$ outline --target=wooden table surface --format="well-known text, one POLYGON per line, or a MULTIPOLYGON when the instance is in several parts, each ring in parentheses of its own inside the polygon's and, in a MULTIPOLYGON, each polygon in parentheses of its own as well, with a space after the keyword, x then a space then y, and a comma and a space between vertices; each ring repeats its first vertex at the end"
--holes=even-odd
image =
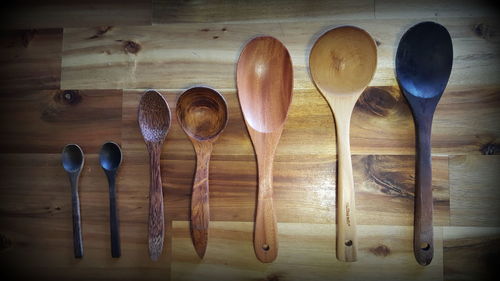
POLYGON ((48 1, 44 6, 36 2, 3 10, 0 41, 0 279, 101 280, 455 280, 491 280, 500 273, 500 25, 498 9, 478 1, 406 1, 384 0, 343 1, 248 1, 94 1, 48 1), (211 219, 208 249, 204 260, 198 260, 189 236, 189 200, 195 165, 194 149, 175 118, 164 145, 161 160, 166 222, 165 250, 157 263, 148 257, 147 234, 149 177, 147 152, 137 124, 137 107, 141 94, 150 87, 161 91, 174 113, 177 98, 184 89, 197 84, 208 85, 222 92, 228 103, 229 124, 214 147, 210 170, 210 195, 211 219), (273 264, 260 264, 252 251, 252 233, 257 183, 255 155, 239 107, 235 86, 235 64, 242 47, 251 38, 262 33, 276 37, 288 47, 294 66, 294 96, 274 165, 274 195, 280 240, 279 256, 273 264), (355 263, 341 263, 335 259, 335 223, 336 149, 333 117, 325 100, 313 86, 308 71, 308 54, 315 39, 328 28, 348 24, 365 28, 377 41, 379 61, 374 80, 359 100, 352 116, 351 133, 359 238, 359 260, 355 263), (439 22, 449 30, 454 43, 454 64, 448 88, 436 110, 432 134, 435 254, 433 262, 426 268, 418 265, 412 253, 415 140, 413 122, 409 108, 397 85, 394 74, 394 55, 401 35, 413 24, 427 20, 439 22), (105 175, 98 163, 99 147, 108 140, 121 144, 125 156, 117 181, 122 248, 122 258, 111 259, 108 211, 108 189, 105 175), (60 152, 66 143, 79 143, 87 156, 80 182, 84 248, 84 259, 73 259, 70 187, 68 179, 60 163, 60 152))

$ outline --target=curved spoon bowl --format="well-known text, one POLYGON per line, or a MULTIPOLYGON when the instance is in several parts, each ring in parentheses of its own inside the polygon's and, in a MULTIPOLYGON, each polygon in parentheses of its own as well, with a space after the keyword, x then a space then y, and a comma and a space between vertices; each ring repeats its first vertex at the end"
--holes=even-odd
POLYGON ((142 95, 138 110, 138 119, 141 132, 146 142, 163 142, 164 139, 170 127, 171 114, 167 103, 161 94, 155 91, 151 90, 142 95))
POLYGON ((117 144, 113 142, 106 142, 102 147, 100 153, 100 162, 101 166, 104 170, 111 171, 116 171, 119 167, 122 161, 122 152, 118 144, 117 144))
POLYGON ((255 38, 246 45, 239 58, 237 66, 237 80, 238 94, 243 113, 246 121, 254 130, 261 132, 270 132, 282 126, 285 122, 292 98, 293 80, 293 74, 292 65, 289 53, 283 44, 273 37, 264 36, 255 38))
POLYGON ((63 167, 67 172, 72 173, 76 172, 81 169, 84 163, 84 158, 82 149, 77 145, 75 144, 69 144, 64 147, 62 154, 62 163, 63 167))

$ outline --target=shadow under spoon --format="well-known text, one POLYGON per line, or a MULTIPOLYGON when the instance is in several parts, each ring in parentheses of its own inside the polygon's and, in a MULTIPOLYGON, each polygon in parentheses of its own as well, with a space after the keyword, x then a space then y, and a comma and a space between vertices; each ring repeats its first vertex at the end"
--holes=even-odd
POLYGON ((192 143, 196 153, 196 173, 192 189, 191 202, 191 234, 194 246, 197 253, 200 258, 204 257, 206 251, 208 240, 208 233, 210 216, 209 207, 209 163, 214 143, 226 126, 228 118, 227 106, 223 96, 213 89, 205 87, 194 87, 187 90, 179 97, 176 108, 177 117, 182 128, 188 136, 192 143))
POLYGON ((121 252, 119 228, 119 222, 116 198, 116 173, 122 161, 122 152, 118 144, 111 142, 107 142, 102 147, 100 153, 100 164, 107 177, 109 186, 109 196, 110 218, 111 249, 112 258, 117 258, 121 256, 121 252))
POLYGON ((414 255, 419 264, 426 265, 431 263, 434 251, 433 238, 433 208, 431 154, 431 129, 434 112, 447 84, 451 73, 453 58, 453 49, 450 34, 442 25, 432 22, 424 22, 411 27, 403 36, 399 44, 396 56, 396 76, 401 89, 410 106, 414 120, 416 132, 416 160, 414 232, 414 255))
POLYGON ((143 94, 138 107, 138 120, 140 129, 150 156, 150 168, 151 172, 150 183, 149 230, 149 250, 150 258, 154 261, 158 260, 163 250, 164 234, 165 229, 164 224, 164 210, 160 163, 160 159, 163 142, 169 130, 171 117, 170 110, 166 101, 160 93, 150 90, 143 94))
POLYGON ((73 233, 74 250, 74 254, 75 258, 83 258, 83 246, 81 225, 80 204, 78 192, 78 182, 80 174, 84 164, 84 155, 82 149, 78 145, 74 144, 69 144, 64 147, 62 154, 62 163, 63 167, 68 174, 71 186, 72 202, 73 233))

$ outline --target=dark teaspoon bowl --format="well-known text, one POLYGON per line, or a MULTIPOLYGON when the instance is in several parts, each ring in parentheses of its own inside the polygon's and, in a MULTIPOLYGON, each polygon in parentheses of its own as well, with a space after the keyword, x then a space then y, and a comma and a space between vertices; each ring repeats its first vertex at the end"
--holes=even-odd
POLYGON ((62 154, 62 163, 63 167, 66 171, 70 173, 74 173, 81 169, 83 167, 84 161, 83 151, 82 150, 78 145, 74 144, 69 144, 64 147, 62 154))
POLYGON ((119 145, 113 142, 106 142, 102 147, 100 153, 100 163, 102 168, 107 171, 116 171, 119 167, 122 161, 122 153, 120 148, 119 145))

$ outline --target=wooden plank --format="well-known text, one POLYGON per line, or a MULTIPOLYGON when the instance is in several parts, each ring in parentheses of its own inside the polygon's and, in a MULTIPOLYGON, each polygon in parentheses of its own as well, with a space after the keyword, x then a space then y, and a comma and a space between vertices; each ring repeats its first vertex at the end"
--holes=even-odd
MULTIPOLYGON (((112 259, 110 249, 108 191, 106 176, 99 165, 98 154, 87 154, 85 164, 80 180, 79 191, 81 204, 84 256, 83 260, 75 260, 73 256, 71 200, 69 181, 65 172, 61 167, 59 154, 0 154, 0 176, 3 180, 0 186, 0 230, 1 246, 0 261, 5 268, 4 275, 18 278, 65 279, 69 277, 76 280, 101 279, 129 280, 158 279, 165 280, 170 271, 170 235, 166 236, 165 251, 159 262, 155 263, 149 259, 147 233, 147 217, 148 189, 134 186, 130 189, 122 181, 135 178, 133 174, 127 174, 125 169, 119 171, 117 185, 121 235, 122 255, 120 259, 112 259)), ((170 226, 167 222, 167 231, 170 232, 170 226)), ((124 166, 129 161, 125 157, 124 166)))
POLYGON ((375 0, 375 18, 380 19, 405 18, 416 18, 420 19, 427 18, 437 20, 445 18, 454 17, 464 18, 465 17, 497 17, 497 10, 493 3, 485 1, 455 0, 445 0, 435 1, 431 0, 415 1, 405 0, 407 1, 393 0, 375 0))
MULTIPOLYGON (((327 105, 319 95, 315 99, 308 91, 297 93, 294 99, 283 137, 278 147, 274 167, 275 195, 278 220, 284 222, 300 222, 331 223, 335 221, 335 187, 336 177, 334 131, 325 127, 333 126, 333 120, 327 105), (314 106, 300 111, 295 103, 303 104, 307 101, 314 106)), ((242 118, 235 92, 224 92, 229 110, 229 121, 227 127, 214 147, 210 171, 210 202, 212 219, 227 221, 253 221, 255 204, 256 178, 256 166, 254 152, 242 118)), ((413 225, 414 155, 377 156, 367 154, 355 156, 353 160, 357 195, 358 220, 362 224, 413 225)), ((195 154, 190 142, 180 127, 175 114, 172 119, 170 131, 163 147, 162 162, 162 174, 165 190, 167 215, 176 220, 187 220, 189 213, 190 192, 194 174, 195 154)), ((127 180, 124 184, 148 186, 148 155, 137 125, 137 106, 142 90, 126 90, 124 94, 123 117, 123 147, 127 157, 132 158, 136 178, 127 180)), ((448 162, 447 157, 435 156, 434 167, 435 225, 449 225, 448 162)), ((176 100, 181 91, 164 93, 172 112, 175 113, 176 100)), ((366 122, 366 118, 359 118, 359 124, 366 122)))
POLYGON ((498 262, 498 254, 500 251, 500 228, 484 227, 444 227, 443 231, 444 247, 443 251, 444 263, 444 279, 456 281, 469 280, 496 280, 500 273, 500 269, 498 262))
POLYGON ((72 1, 50 0, 41 2, 34 0, 27 0, 8 4, 3 10, 2 15, 2 28, 18 29, 35 28, 76 27, 88 27, 122 25, 150 25, 152 12, 151 4, 151 0, 141 0, 137 1, 131 0, 122 1, 110 0, 72 1))
POLYGON ((500 156, 496 155, 492 156, 469 156, 454 156, 450 158, 450 221, 452 226, 500 226, 500 218, 498 215, 500 212, 500 206, 498 203, 500 199, 500 191, 499 187, 500 177, 499 169, 500 165, 500 156))
POLYGON ((62 29, 46 29, 42 30, 0 31, 0 89, 18 90, 27 89, 58 89, 60 85, 61 67, 62 39, 62 29))
POLYGON ((60 153, 66 143, 77 143, 81 145, 85 152, 98 153, 102 144, 108 141, 121 142, 121 124, 122 90, 111 90, 107 91, 99 90, 72 91, 50 90, 38 91, 34 90, 28 91, 4 91, 0 95, 0 117, 2 121, 2 129, 0 133, 0 152, 19 153, 33 152, 38 153, 60 153))
POLYGON ((322 0, 313 2, 304 0, 290 0, 270 1, 262 0, 247 2, 249 1, 238 1, 208 0, 192 2, 188 1, 164 0, 153 0, 153 23, 200 22, 270 22, 296 20, 300 20, 305 21, 320 18, 324 19, 333 17, 336 19, 365 19, 374 17, 374 0, 355 1, 337 0, 332 1, 322 0))
POLYGON ((240 222, 211 222, 210 227, 210 237, 207 251, 203 261, 197 257, 191 242, 188 223, 173 221, 173 251, 172 280, 327 280, 333 278, 341 280, 443 280, 442 257, 442 228, 435 228, 435 253, 433 262, 427 267, 419 266, 414 259, 412 247, 412 228, 393 226, 358 226, 359 244, 358 262, 352 263, 339 262, 335 257, 334 248, 334 236, 335 230, 333 225, 303 224, 283 223, 278 224, 280 245, 278 259, 272 264, 261 264, 255 257, 253 249, 252 236, 253 224, 240 222))
MULTIPOLYGON (((366 29, 378 42, 378 69, 371 84, 377 86, 389 86, 396 85, 394 74, 394 55, 399 39, 403 32, 419 21, 415 19, 373 20, 321 20, 304 23, 299 21, 279 23, 191 23, 154 26, 116 27, 102 34, 101 30, 87 28, 65 29, 64 34, 62 69, 62 87, 75 89, 90 88, 148 88, 181 89, 193 84, 208 84, 218 89, 235 89, 234 70, 240 51, 247 40, 259 34, 266 34, 276 37, 286 45, 291 55, 294 67, 294 85, 296 89, 314 89, 308 73, 308 59, 309 51, 316 38, 322 33, 333 26, 351 24, 366 29)), ((454 46, 454 66, 449 84, 464 89, 476 85, 486 86, 499 84, 500 58, 499 51, 498 28, 483 19, 468 18, 438 20, 450 30, 454 46), (475 27, 480 24, 483 26, 480 33, 475 27)))

